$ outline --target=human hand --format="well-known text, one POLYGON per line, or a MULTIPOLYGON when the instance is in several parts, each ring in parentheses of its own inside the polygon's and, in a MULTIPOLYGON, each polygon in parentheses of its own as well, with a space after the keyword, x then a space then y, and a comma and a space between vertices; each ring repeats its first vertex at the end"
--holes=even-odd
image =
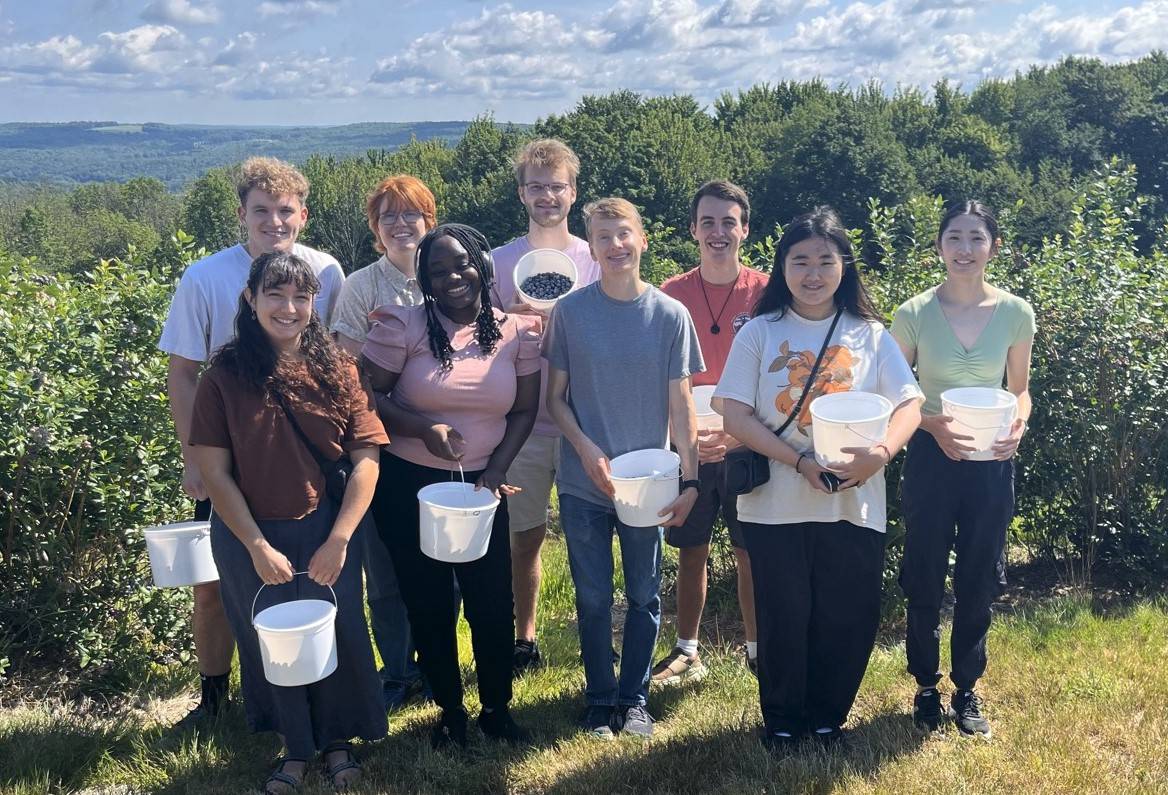
POLYGON ((840 453, 853 455, 853 460, 846 464, 830 468, 842 481, 839 487, 841 491, 845 489, 860 485, 881 470, 890 460, 890 453, 885 445, 879 444, 870 447, 847 447, 841 448, 840 453))
POLYGON ((190 462, 184 461, 182 481, 182 489, 188 496, 195 500, 206 500, 209 496, 199 470, 197 466, 190 462))
POLYGON ((533 315, 541 318, 546 321, 550 315, 550 310, 544 310, 534 307, 517 298, 514 303, 504 309, 505 313, 512 314, 533 315))
POLYGON ((422 438, 428 451, 435 456, 448 460, 457 461, 464 455, 466 444, 464 439, 458 431, 449 425, 435 422, 426 432, 422 438))
POLYGON ((821 473, 830 471, 819 465, 813 454, 803 454, 797 462, 795 467, 797 472, 810 484, 812 488, 818 491, 829 494, 834 493, 826 487, 820 477, 821 473))
POLYGON ((255 571, 263 583, 267 585, 276 585, 290 582, 294 575, 294 570, 288 558, 282 553, 270 545, 265 539, 252 546, 249 551, 255 571))
POLYGON ((708 430, 698 430, 698 447, 699 463, 715 463, 723 460, 730 446, 737 444, 735 439, 722 431, 708 430))
POLYGON ((584 444, 577 451, 586 472, 592 481, 602 493, 610 497, 615 496, 615 490, 611 480, 611 468, 609 459, 597 445, 589 440, 585 440, 584 444))
POLYGON ((522 488, 505 483, 506 473, 489 467, 480 475, 475 484, 475 490, 485 488, 490 490, 497 499, 501 496, 511 496, 521 492, 522 488))
POLYGON ((690 487, 683 490, 676 499, 658 513, 659 517, 669 517, 660 523, 662 527, 675 527, 684 524, 698 497, 698 491, 690 487))
POLYGON ((308 577, 322 586, 331 586, 335 584, 340 575, 346 560, 348 540, 331 534, 316 551, 310 560, 308 567, 308 577))
POLYGON ((1007 436, 994 442, 991 449, 994 460, 1005 461, 1013 457, 1027 428, 1026 422, 1019 418, 1014 421, 1007 436))
POLYGON ((955 433, 948 425, 953 422, 953 418, 945 415, 933 415, 922 419, 921 427, 933 435, 938 446, 947 457, 955 461, 968 460, 968 454, 974 452, 976 449, 961 442, 966 441, 972 441, 972 436, 955 433))

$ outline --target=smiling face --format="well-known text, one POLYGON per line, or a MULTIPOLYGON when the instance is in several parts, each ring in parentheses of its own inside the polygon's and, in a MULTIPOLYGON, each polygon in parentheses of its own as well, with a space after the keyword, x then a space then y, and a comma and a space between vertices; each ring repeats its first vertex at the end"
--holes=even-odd
POLYGON ((299 197, 294 194, 271 194, 258 188, 253 188, 247 193, 245 204, 237 209, 238 217, 247 229, 246 248, 253 258, 265 253, 289 252, 307 221, 308 211, 299 197))
POLYGON ((834 297, 843 277, 844 264, 842 256, 834 243, 824 237, 814 236, 801 241, 791 247, 783 262, 783 273, 786 284, 792 296, 792 307, 800 316, 810 319, 819 319, 830 316, 834 308, 834 297))
POLYGON ((552 168, 533 166, 529 166, 524 169, 523 182, 518 189, 518 195, 526 210, 531 221, 544 228, 551 228, 566 223, 568 214, 576 198, 576 193, 567 166, 563 165, 552 168))
POLYGON ((998 241, 993 239, 984 221, 975 215, 965 214, 952 217, 937 240, 938 249, 950 277, 982 279, 987 263, 998 251, 998 241))
POLYGON ((311 292, 298 287, 294 282, 289 281, 279 285, 261 286, 256 295, 245 288, 245 297, 255 313, 258 322, 274 348, 279 351, 290 352, 299 350, 301 334, 307 327, 312 315, 314 296, 311 292))
POLYGON ((742 222, 742 207, 736 202, 708 195, 702 197, 699 201, 696 214, 697 220, 690 228, 691 234, 698 243, 701 261, 720 264, 732 264, 738 262, 740 248, 749 233, 749 227, 742 222))
POLYGON ((481 279, 466 250, 459 241, 448 234, 436 238, 428 251, 428 260, 424 267, 429 291, 434 297, 440 309, 449 317, 464 322, 463 318, 477 316, 481 307, 481 279))
POLYGON ((639 224, 632 218, 615 218, 593 217, 590 223, 589 244, 591 254, 601 267, 603 273, 613 276, 631 273, 639 275, 640 254, 647 249, 647 241, 639 224))
POLYGON ((382 200, 378 213, 377 238, 390 261, 396 264, 411 265, 421 239, 427 230, 427 223, 423 212, 418 208, 406 205, 387 194, 382 200))

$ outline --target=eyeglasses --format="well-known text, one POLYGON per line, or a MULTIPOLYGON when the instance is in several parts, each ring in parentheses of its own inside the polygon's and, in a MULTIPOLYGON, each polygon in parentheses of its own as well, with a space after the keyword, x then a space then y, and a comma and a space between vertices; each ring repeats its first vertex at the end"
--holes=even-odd
POLYGON ((561 196, 570 186, 565 183, 550 183, 528 182, 523 185, 526 192, 534 194, 540 194, 546 192, 554 196, 561 196))
POLYGON ((393 226, 399 219, 408 224, 413 224, 423 219, 424 213, 417 211, 407 211, 402 213, 388 212, 382 213, 378 219, 380 224, 386 226, 393 226))

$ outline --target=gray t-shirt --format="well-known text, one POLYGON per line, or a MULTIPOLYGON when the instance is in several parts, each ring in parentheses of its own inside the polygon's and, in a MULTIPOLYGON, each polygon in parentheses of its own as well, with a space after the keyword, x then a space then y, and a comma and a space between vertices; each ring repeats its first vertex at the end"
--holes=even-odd
MULTIPOLYGON (((683 305, 651 285, 633 301, 618 301, 606 295, 598 282, 563 297, 556 304, 542 346, 551 367, 568 373, 568 402, 581 429, 610 459, 633 450, 665 447, 668 441, 669 401, 668 382, 705 370, 698 339, 689 314, 683 305)), ((613 502, 593 485, 573 447, 564 444, 556 482, 560 494, 570 494, 598 505, 611 506, 613 502)))

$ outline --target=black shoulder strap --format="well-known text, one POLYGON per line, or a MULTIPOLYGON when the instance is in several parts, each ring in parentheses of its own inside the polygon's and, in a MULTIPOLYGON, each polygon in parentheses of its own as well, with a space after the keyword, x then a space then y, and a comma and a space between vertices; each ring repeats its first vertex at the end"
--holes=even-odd
POLYGON ((312 443, 300 425, 287 403, 283 395, 275 392, 274 396, 289 420, 295 432, 320 468, 326 472, 333 462, 324 457, 320 452, 312 443))
POLYGON ((807 398, 814 386, 816 377, 831 339, 844 310, 841 306, 837 312, 829 328, 807 380, 798 400, 791 413, 779 429, 773 433, 779 438, 794 419, 798 417, 807 398))

